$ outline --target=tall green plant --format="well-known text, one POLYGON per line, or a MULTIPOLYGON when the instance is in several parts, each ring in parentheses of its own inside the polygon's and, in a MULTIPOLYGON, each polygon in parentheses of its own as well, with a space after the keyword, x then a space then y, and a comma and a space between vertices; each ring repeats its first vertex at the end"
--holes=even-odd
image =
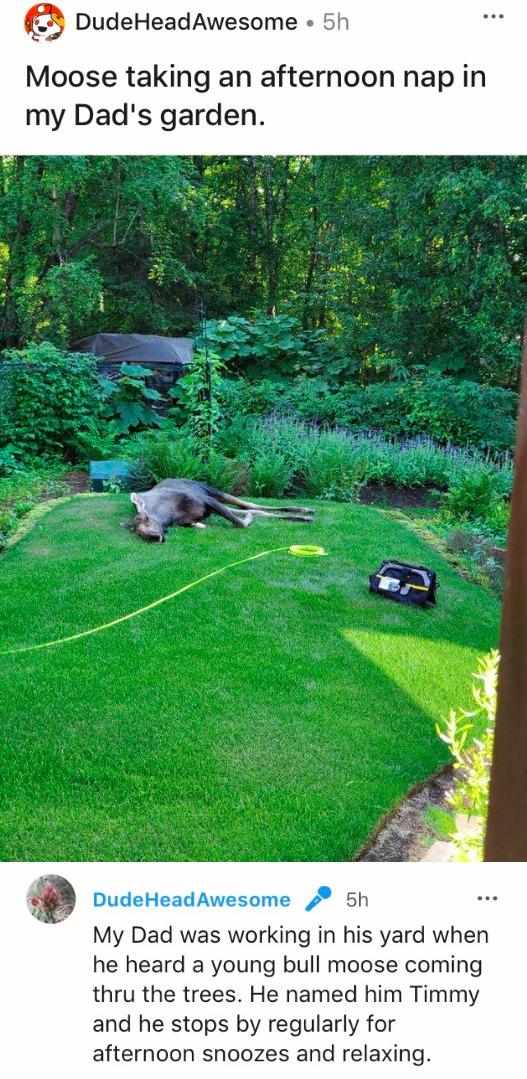
POLYGON ((219 396, 224 365, 217 353, 210 352, 204 347, 195 350, 189 372, 179 379, 175 387, 170 391, 170 395, 176 403, 176 412, 184 415, 190 432, 198 440, 204 456, 210 455, 221 418, 221 410, 219 396))
POLYGON ((449 749, 457 776, 457 782, 448 796, 449 810, 448 819, 441 824, 437 816, 431 818, 430 823, 455 846, 455 861, 482 861, 484 839, 489 800, 490 772, 493 748, 497 697, 497 688, 499 653, 495 650, 479 660, 472 691, 475 704, 474 710, 451 710, 445 722, 436 728, 439 736, 449 749), (461 820, 467 818, 470 823, 469 829, 461 827, 461 820))

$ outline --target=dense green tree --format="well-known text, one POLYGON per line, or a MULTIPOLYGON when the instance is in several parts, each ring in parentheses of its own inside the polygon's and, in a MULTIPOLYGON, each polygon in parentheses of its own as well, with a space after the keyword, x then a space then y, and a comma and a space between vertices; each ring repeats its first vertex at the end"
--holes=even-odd
POLYGON ((69 347, 76 339, 101 330, 176 333, 193 331, 196 300, 204 300, 210 316, 279 314, 296 316, 304 330, 323 329, 348 361, 340 369, 363 382, 402 376, 408 367, 418 365, 457 376, 510 387, 517 384, 523 315, 527 297, 527 162, 525 158, 343 157, 243 157, 182 158, 104 157, 3 158, 0 167, 0 347, 25 345, 28 340, 47 339, 69 347))
POLYGON ((89 158, 34 157, 3 160, 0 187, 0 239, 3 271, 0 340, 3 345, 19 345, 31 337, 46 338, 62 345, 111 325, 123 330, 169 332, 181 317, 181 311, 192 302, 196 269, 192 259, 192 232, 200 215, 199 200, 191 181, 192 163, 182 158, 89 158))

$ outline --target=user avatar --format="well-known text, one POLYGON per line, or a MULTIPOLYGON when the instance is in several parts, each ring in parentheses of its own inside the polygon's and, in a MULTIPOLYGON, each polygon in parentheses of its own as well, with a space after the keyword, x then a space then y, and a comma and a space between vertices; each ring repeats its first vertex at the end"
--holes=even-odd
POLYGON ((55 924, 63 921, 70 916, 74 909, 76 901, 75 891, 69 881, 59 875, 48 874, 38 877, 29 887, 26 898, 27 905, 31 914, 40 921, 49 924, 55 924))
POLYGON ((31 39, 36 42, 52 42, 62 35, 65 25, 65 20, 61 10, 56 5, 48 3, 42 3, 33 5, 27 13, 25 20, 25 28, 31 39))

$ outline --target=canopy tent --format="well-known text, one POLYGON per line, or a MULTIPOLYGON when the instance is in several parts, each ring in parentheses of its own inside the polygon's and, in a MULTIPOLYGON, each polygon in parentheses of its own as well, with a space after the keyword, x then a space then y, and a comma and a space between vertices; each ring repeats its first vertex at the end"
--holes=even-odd
POLYGON ((100 358, 104 366, 125 363, 134 363, 158 369, 186 366, 192 362, 193 347, 192 338, 176 338, 152 335, 100 333, 94 336, 80 340, 73 345, 73 351, 91 353, 100 358))

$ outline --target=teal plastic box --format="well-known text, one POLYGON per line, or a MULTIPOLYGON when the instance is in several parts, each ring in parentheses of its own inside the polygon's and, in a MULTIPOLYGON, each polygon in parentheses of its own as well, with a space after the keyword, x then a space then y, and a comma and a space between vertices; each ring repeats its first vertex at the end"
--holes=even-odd
POLYGON ((104 492, 109 484, 118 484, 126 489, 129 472, 129 466, 125 461, 117 460, 112 460, 108 461, 91 461, 89 464, 90 490, 94 492, 104 492))

